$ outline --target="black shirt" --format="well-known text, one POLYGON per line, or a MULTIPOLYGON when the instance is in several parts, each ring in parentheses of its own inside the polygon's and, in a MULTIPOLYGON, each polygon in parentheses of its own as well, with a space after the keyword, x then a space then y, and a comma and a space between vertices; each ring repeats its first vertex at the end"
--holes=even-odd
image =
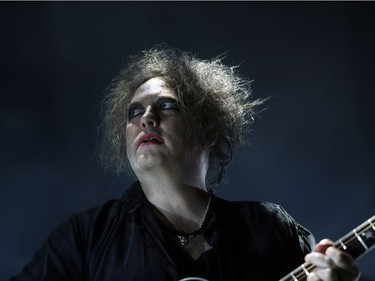
POLYGON ((266 202, 231 202, 215 197, 212 203, 212 215, 203 235, 212 248, 201 256, 196 262, 190 259, 172 245, 145 196, 138 181, 133 186, 125 191, 121 200, 111 200, 100 206, 72 216, 52 233, 19 275, 12 277, 11 281, 33 280, 46 281, 75 281, 166 280, 177 280, 191 274, 200 274, 210 280, 254 280, 278 280, 302 263, 304 255, 311 251, 314 240, 310 232, 300 225, 279 205, 266 202))

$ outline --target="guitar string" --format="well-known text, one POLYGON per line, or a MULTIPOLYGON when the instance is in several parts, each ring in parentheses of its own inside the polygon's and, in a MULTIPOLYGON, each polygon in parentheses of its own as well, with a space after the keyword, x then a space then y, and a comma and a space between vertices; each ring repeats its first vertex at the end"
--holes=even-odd
MULTIPOLYGON (((303 267, 309 272, 313 270, 315 266, 309 263, 304 263, 304 264, 300 266, 293 271, 288 275, 285 277, 291 277, 290 281, 294 281, 295 279, 291 276, 293 276, 299 280, 306 280, 304 279, 299 279, 301 278, 305 278, 307 277, 305 271, 303 267)), ((356 243, 358 246, 360 243, 358 239, 355 235, 353 231, 351 231, 341 239, 341 242, 346 246, 350 246, 347 244, 356 243)), ((373 217, 363 224, 354 229, 360 234, 360 235, 365 232, 372 229, 371 223, 374 223, 375 219, 375 217, 373 217)), ((341 250, 343 247, 339 241, 334 242, 334 246, 341 250)))
MULTIPOLYGON (((357 244, 361 243, 360 242, 356 236, 353 231, 352 231, 342 238, 341 237, 341 242, 347 246, 349 245, 346 245, 353 242, 353 241, 357 244)), ((360 228, 353 229, 360 235, 372 229, 371 225, 369 224, 367 224, 367 225, 360 228)), ((343 247, 339 242, 338 240, 335 244, 336 247, 340 249, 344 248, 343 247)))

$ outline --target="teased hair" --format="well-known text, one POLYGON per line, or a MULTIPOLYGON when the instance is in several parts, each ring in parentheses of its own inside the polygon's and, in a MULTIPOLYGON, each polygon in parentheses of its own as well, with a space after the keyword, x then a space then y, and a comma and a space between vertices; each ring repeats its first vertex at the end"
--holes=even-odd
POLYGON ((188 133, 188 144, 198 149, 210 149, 210 166, 209 170, 210 184, 219 183, 223 178, 226 166, 230 163, 234 150, 240 145, 244 143, 244 133, 248 123, 252 123, 255 112, 255 107, 263 102, 262 100, 251 100, 251 94, 250 81, 240 77, 235 68, 222 64, 222 57, 218 57, 211 60, 202 60, 189 53, 163 46, 159 46, 144 51, 136 56, 130 57, 130 62, 108 86, 102 105, 102 123, 100 127, 101 146, 99 152, 103 166, 121 173, 129 169, 126 151, 126 140, 127 112, 128 106, 137 88, 152 77, 162 77, 176 94, 180 109, 185 119, 188 133))

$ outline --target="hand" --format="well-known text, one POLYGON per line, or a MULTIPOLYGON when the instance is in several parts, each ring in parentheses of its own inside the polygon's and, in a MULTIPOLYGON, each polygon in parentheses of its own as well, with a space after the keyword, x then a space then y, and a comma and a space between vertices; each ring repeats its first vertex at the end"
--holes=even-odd
POLYGON ((305 256, 305 261, 317 266, 310 274, 307 279, 309 281, 349 281, 358 280, 360 273, 357 265, 355 259, 348 254, 333 247, 333 241, 326 239, 324 239, 315 246, 315 252, 310 253, 305 256))

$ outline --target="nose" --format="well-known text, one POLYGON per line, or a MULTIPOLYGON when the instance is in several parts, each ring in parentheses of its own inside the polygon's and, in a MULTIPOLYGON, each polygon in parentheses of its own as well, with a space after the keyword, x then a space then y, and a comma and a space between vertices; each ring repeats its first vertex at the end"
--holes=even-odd
POLYGON ((148 106, 143 114, 140 119, 141 125, 144 128, 151 127, 155 127, 159 126, 160 119, 158 115, 153 109, 151 106, 148 106))

